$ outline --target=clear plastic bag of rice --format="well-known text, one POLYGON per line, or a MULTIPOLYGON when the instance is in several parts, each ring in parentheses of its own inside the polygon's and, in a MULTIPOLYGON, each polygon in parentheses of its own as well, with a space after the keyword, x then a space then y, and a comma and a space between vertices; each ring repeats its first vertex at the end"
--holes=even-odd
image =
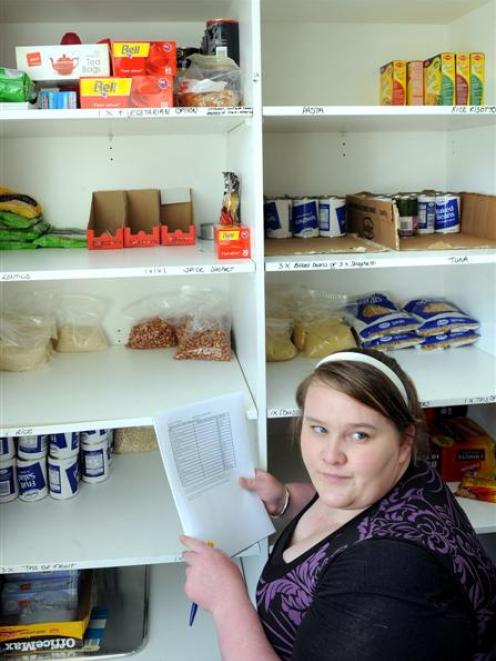
POLYGON ((110 346, 103 328, 102 321, 108 303, 103 299, 89 295, 81 294, 61 294, 57 299, 57 325, 58 339, 55 347, 57 352, 93 352, 105 350, 110 346))
POLYGON ((54 334, 53 320, 47 316, 23 314, 16 312, 6 312, 0 319, 0 370, 16 372, 28 371, 38 369, 47 363, 52 352, 52 338, 54 334))
POLYGON ((114 435, 114 442, 113 451, 117 454, 145 452, 153 451, 158 449, 157 441, 154 428, 150 425, 145 427, 128 427, 116 429, 114 435))

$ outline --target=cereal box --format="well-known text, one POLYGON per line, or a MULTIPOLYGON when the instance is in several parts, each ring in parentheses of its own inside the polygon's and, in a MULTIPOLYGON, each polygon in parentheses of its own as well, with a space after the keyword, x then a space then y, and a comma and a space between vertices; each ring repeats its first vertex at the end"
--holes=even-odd
POLYGON ((406 105, 406 61, 402 60, 395 60, 381 67, 380 72, 380 105, 406 105))
POLYGON ((444 52, 424 61, 424 101, 425 105, 453 105, 455 100, 455 54, 451 52, 444 52))
POLYGON ((479 53, 470 53, 470 97, 469 101, 471 105, 483 105, 485 101, 485 54, 479 52, 479 53))
POLYGON ((466 52, 456 53, 456 74, 455 97, 455 101, 456 105, 467 105, 469 102, 470 76, 470 53, 466 52))
POLYGON ((411 61, 407 63, 407 105, 423 105, 424 101, 424 91, 423 86, 424 82, 423 75, 423 61, 419 60, 417 61, 411 61))

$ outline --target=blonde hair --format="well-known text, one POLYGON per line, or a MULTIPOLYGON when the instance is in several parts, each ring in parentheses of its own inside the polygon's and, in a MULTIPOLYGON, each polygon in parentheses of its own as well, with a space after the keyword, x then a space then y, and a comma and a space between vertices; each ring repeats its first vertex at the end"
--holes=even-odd
POLYGON ((321 364, 301 382, 296 391, 296 400, 300 411, 295 427, 298 439, 301 433, 302 420, 306 396, 310 385, 319 381, 330 387, 351 397, 378 412, 391 421, 402 437, 407 427, 414 425, 415 433, 412 450, 414 457, 426 456, 428 447, 425 420, 414 384, 394 359, 379 351, 366 349, 354 349, 353 352, 369 356, 379 361, 388 367, 399 377, 405 388, 408 398, 408 405, 404 400, 395 384, 382 372, 368 363, 340 360, 321 364))

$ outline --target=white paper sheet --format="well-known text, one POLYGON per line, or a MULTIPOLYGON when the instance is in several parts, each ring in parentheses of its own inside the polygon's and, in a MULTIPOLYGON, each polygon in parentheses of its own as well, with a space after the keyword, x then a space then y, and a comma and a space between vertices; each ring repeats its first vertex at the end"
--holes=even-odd
POLYGON ((254 494, 242 489, 238 483, 239 476, 254 477, 254 463, 251 455, 242 393, 235 394, 209 399, 164 412, 153 418, 161 455, 184 532, 203 541, 210 541, 231 556, 236 554, 274 532, 274 528, 261 500, 254 494))

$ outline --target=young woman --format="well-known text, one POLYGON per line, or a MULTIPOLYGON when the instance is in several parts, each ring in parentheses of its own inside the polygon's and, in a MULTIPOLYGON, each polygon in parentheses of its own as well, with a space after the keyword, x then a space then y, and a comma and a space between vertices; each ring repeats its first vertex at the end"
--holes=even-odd
POLYGON ((213 615, 224 661, 271 661, 276 659, 310 661, 465 661, 491 658, 496 651, 496 568, 484 552, 468 520, 440 476, 419 457, 424 436, 422 413, 413 384, 394 360, 377 351, 355 350, 333 354, 322 360, 297 390, 301 454, 312 484, 283 485, 267 472, 257 471, 255 478, 240 480, 243 487, 258 493, 271 515, 293 517, 277 541, 256 588, 258 612, 252 607, 236 565, 225 554, 187 536, 181 540, 190 549, 183 554, 188 565, 185 589, 188 597, 213 615))

